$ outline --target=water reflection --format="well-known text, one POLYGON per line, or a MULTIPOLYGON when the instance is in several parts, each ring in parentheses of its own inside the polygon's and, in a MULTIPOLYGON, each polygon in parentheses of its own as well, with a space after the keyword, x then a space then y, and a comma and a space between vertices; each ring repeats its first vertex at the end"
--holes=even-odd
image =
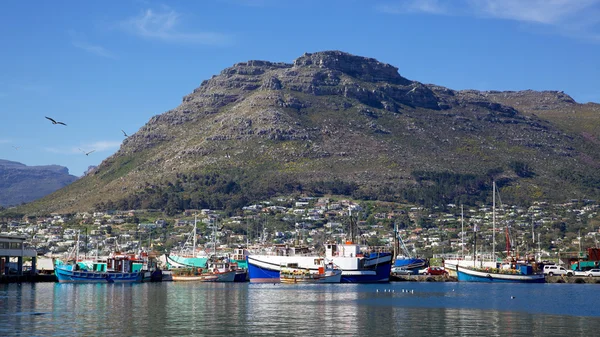
POLYGON ((375 285, 332 284, 324 285, 193 283, 151 283, 147 284, 29 284, 0 286, 0 336, 84 336, 88 335, 163 336, 279 336, 283 334, 328 336, 339 335, 356 336, 377 335, 400 336, 430 335, 441 336, 470 336, 595 335, 600 327, 596 299, 589 295, 593 289, 580 285, 563 285, 556 287, 537 285, 533 287, 418 283, 375 285), (547 301, 551 298, 576 298, 579 302, 561 301, 547 301))

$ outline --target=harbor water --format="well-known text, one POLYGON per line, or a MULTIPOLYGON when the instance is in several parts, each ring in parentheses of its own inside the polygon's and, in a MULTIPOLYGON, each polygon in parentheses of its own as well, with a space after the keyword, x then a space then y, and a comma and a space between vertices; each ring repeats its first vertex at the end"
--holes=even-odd
POLYGON ((598 284, 490 284, 443 282, 395 282, 384 284, 308 284, 302 285, 235 283, 168 283, 114 284, 82 284, 30 283, 0 285, 0 336, 279 336, 283 335, 306 336, 581 336, 595 336, 600 330, 600 297, 598 284))

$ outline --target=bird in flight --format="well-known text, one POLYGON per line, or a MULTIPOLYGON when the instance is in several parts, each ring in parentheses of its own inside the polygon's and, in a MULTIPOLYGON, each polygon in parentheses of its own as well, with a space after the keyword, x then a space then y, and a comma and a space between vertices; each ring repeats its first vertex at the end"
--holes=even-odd
POLYGON ((81 151, 87 156, 95 151, 96 150, 92 150, 88 152, 87 152, 81 149, 78 149, 81 151))
POLYGON ((14 150, 19 150, 20 147, 18 146, 14 146, 12 147, 16 149, 14 150))
POLYGON ((62 122, 54 120, 55 119, 45 116, 45 118, 49 120, 54 124, 61 124, 66 126, 66 124, 62 122))
POLYGON ((128 137, 127 133, 123 130, 121 130, 125 137, 128 137))

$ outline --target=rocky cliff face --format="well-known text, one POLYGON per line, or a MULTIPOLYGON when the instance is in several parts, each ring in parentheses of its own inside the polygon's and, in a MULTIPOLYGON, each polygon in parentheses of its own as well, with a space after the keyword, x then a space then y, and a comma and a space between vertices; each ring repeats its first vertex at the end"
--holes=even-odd
POLYGON ((58 165, 38 166, 29 166, 16 162, 4 160, 0 160, 0 206, 7 206, 16 205, 33 201, 51 193, 77 180, 77 177, 70 175, 67 168, 58 165))
POLYGON ((401 77, 396 67, 367 58, 336 51, 328 51, 303 55, 290 64, 264 61, 240 62, 207 80, 183 99, 179 107, 151 118, 147 124, 126 140, 119 151, 82 179, 30 209, 70 211, 109 205, 116 208, 163 207, 168 203, 183 208, 191 206, 224 207, 277 194, 347 192, 357 197, 400 199, 424 187, 424 176, 446 172, 455 176, 504 179, 506 192, 522 193, 522 198, 575 197, 598 194, 598 186, 588 186, 567 177, 567 172, 577 172, 587 177, 600 162, 600 150, 589 146, 589 139, 551 119, 529 112, 528 108, 550 106, 556 109, 587 109, 566 95, 558 93, 457 91, 434 85, 427 85, 401 77))

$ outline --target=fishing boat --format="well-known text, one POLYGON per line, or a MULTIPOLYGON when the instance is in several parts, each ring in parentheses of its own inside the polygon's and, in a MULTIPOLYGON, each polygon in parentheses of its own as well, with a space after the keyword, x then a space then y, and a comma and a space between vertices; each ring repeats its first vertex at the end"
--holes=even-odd
POLYGON ((188 236, 182 247, 163 255, 161 258, 161 262, 169 269, 176 268, 188 268, 192 269, 197 268, 205 268, 209 256, 203 251, 198 251, 197 242, 197 214, 195 216, 193 229, 188 236))
POLYGON ((242 248, 235 248, 232 253, 228 255, 230 263, 235 267, 236 274, 234 282, 246 282, 249 280, 248 273, 248 268, 246 258, 248 254, 246 249, 242 248))
MULTIPOLYGON (((392 254, 389 252, 376 250, 362 253, 360 245, 350 242, 341 244, 331 243, 325 244, 325 258, 342 269, 341 283, 366 283, 389 282, 392 254)), ((251 254, 247 257, 250 282, 280 282, 280 268, 291 263, 297 263, 300 268, 307 269, 313 272, 317 272, 320 265, 321 256, 309 252, 303 247, 277 246, 270 254, 251 254)))
POLYGON ((173 281, 188 281, 211 282, 234 282, 239 269, 237 263, 233 262, 230 262, 228 257, 214 255, 208 260, 205 268, 176 268, 171 270, 173 279, 173 281))
POLYGON ((218 276, 211 273, 203 273, 203 269, 199 268, 198 269, 190 268, 179 268, 171 270, 172 274, 172 280, 175 282, 187 281, 206 282, 214 282, 218 280, 218 276))
POLYGON ((501 282, 524 283, 545 283, 545 278, 543 274, 533 273, 531 265, 519 265, 514 268, 490 268, 489 267, 483 268, 464 267, 459 265, 457 267, 457 275, 458 281, 477 282, 501 282))
POLYGON ((83 260, 79 258, 79 231, 75 245, 66 260, 66 262, 56 258, 54 265, 54 271, 59 283, 127 283, 142 282, 144 276, 143 265, 143 261, 138 259, 120 255, 111 256, 105 259, 87 259, 83 260))
POLYGON ((77 260, 70 262, 64 262, 57 259, 55 263, 55 275, 60 283, 125 283, 142 282, 144 275, 141 263, 137 263, 127 259, 108 259, 105 261, 87 261, 77 260))
POLYGON ((174 282, 181 281, 213 282, 234 282, 236 274, 236 270, 229 267, 231 266, 227 263, 214 262, 216 263, 208 263, 206 268, 180 268, 172 269, 172 278, 174 282))
MULTIPOLYGON (((453 266, 456 272, 458 281, 475 282, 499 282, 522 283, 545 283, 545 276, 541 273, 535 271, 532 265, 525 262, 519 263, 510 258, 510 242, 508 232, 508 227, 506 227, 506 234, 507 258, 505 263, 497 263, 495 256, 496 208, 496 185, 493 181, 493 194, 492 221, 493 225, 492 232, 492 244, 493 250, 491 255, 492 259, 491 263, 488 262, 485 266, 477 260, 476 247, 474 252, 475 256, 473 259, 473 266, 468 266, 460 261, 453 266)), ((474 246, 477 247, 476 242, 477 226, 474 226, 474 246)))
POLYGON ((350 223, 349 240, 344 243, 324 243, 325 255, 321 256, 304 246, 276 245, 263 254, 250 254, 247 258, 250 282, 258 283, 263 282, 280 282, 280 274, 281 266, 285 266, 291 263, 297 263, 299 268, 307 269, 316 273, 321 266, 321 259, 324 258, 342 270, 341 283, 368 283, 389 282, 391 268, 392 254, 382 248, 363 249, 354 239, 359 229, 351 219, 350 223))
POLYGON ((400 268, 404 270, 407 270, 414 274, 418 274, 418 270, 428 267, 428 261, 425 259, 413 256, 408 249, 405 244, 399 232, 396 223, 394 226, 395 239, 394 246, 394 252, 395 260, 394 258, 393 268, 400 268))
POLYGON ((325 264, 323 259, 321 259, 321 266, 316 273, 308 269, 299 267, 297 263, 290 263, 280 268, 280 282, 283 283, 340 283, 341 281, 342 271, 331 263, 325 264))

